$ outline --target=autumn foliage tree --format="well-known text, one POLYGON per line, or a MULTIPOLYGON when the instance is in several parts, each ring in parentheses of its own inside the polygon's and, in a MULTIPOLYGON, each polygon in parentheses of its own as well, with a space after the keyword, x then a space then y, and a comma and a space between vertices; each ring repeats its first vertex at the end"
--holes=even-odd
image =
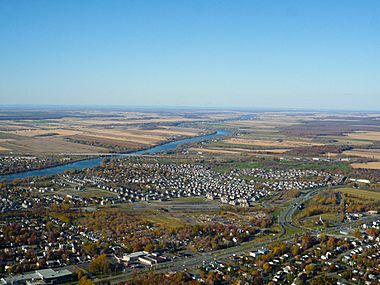
POLYGON ((100 274, 108 273, 112 270, 111 269, 110 263, 106 255, 107 254, 102 254, 96 257, 95 257, 91 263, 89 268, 91 272, 96 273, 102 273, 100 274))

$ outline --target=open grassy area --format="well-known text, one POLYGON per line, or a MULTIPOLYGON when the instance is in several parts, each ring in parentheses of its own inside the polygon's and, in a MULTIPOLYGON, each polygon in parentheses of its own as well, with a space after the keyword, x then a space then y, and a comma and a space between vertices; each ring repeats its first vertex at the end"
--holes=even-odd
POLYGON ((372 190, 368 190, 349 188, 341 188, 341 189, 334 190, 337 191, 348 194, 351 196, 356 197, 361 199, 370 200, 380 200, 380 191, 372 190))
POLYGON ((380 191, 376 190, 368 190, 345 187, 346 188, 342 188, 331 190, 326 190, 315 196, 304 204, 304 209, 296 213, 294 217, 294 223, 312 229, 321 229, 328 227, 339 225, 342 221, 347 213, 365 213, 370 210, 375 210, 379 209, 380 195, 380 191))
POLYGON ((347 163, 341 163, 343 162, 337 163, 304 163, 299 161, 283 160, 279 162, 279 165, 286 166, 291 168, 306 169, 313 169, 326 170, 340 169, 344 172, 346 173, 351 171, 351 166, 347 163))
POLYGON ((259 161, 235 161, 233 162, 228 162, 221 164, 217 165, 213 167, 214 171, 221 172, 221 173, 230 171, 231 169, 236 168, 256 168, 261 167, 261 165, 259 161))
POLYGON ((331 213, 324 213, 309 217, 300 220, 300 217, 296 215, 294 221, 295 225, 301 225, 307 228, 311 229, 315 229, 321 230, 327 228, 325 227, 329 227, 337 225, 340 223, 340 219, 338 214, 334 212, 334 213, 329 212, 331 213), (319 224, 315 223, 320 219, 322 219, 323 223, 324 224, 319 224))
POLYGON ((69 195, 73 195, 83 197, 85 198, 94 197, 98 198, 103 197, 117 196, 117 194, 113 192, 96 188, 87 188, 87 187, 80 191, 76 190, 72 187, 68 187, 66 188, 60 189, 59 191, 52 193, 54 194, 58 194, 62 196, 69 195))
POLYGON ((196 224, 201 223, 207 220, 204 216, 209 215, 212 217, 219 216, 220 208, 219 202, 208 200, 202 197, 187 197, 185 198, 180 198, 162 202, 151 202, 129 203, 117 205, 116 207, 127 211, 129 214, 153 223, 159 224, 165 227, 179 227, 190 224, 196 224))
POLYGON ((163 214, 152 214, 154 215, 150 215, 144 216, 144 219, 153 223, 155 223, 167 228, 174 228, 183 226, 187 224, 187 223, 180 219, 163 214))

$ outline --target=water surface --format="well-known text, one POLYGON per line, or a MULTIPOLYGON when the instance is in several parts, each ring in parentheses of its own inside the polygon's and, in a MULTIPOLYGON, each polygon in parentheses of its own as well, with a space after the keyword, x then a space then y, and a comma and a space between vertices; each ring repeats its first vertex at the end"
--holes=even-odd
MULTIPOLYGON (((1 175, 0 180, 3 179, 12 180, 18 178, 26 178, 34 176, 42 176, 53 175, 61 173, 68 170, 79 170, 87 168, 91 168, 99 166, 103 162, 104 157, 99 157, 95 158, 87 159, 57 166, 49 167, 37 170, 33 170, 7 175, 1 175)), ((205 135, 194 137, 189 138, 176 141, 170 142, 150 148, 126 154, 120 155, 115 155, 115 157, 119 157, 130 156, 134 155, 155 154, 164 152, 176 149, 180 145, 188 143, 195 142, 212 139, 216 137, 228 135, 228 131, 224 130, 219 130, 212 134, 205 135)))

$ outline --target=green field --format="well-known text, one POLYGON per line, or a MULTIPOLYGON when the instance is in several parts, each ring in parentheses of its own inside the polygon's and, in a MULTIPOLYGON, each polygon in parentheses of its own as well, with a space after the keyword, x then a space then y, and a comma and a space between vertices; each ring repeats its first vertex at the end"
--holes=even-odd
POLYGON ((243 169, 246 168, 257 168, 262 167, 262 166, 259 161, 254 161, 250 160, 252 161, 240 161, 228 162, 214 166, 213 169, 213 170, 217 172, 224 173, 228 172, 232 169, 239 168, 243 169))
POLYGON ((151 215, 148 215, 144 217, 147 220, 153 223, 159 224, 162 226, 170 228, 174 228, 183 226, 187 224, 183 221, 174 217, 171 217, 167 215, 163 214, 155 214, 151 215))
POLYGON ((337 189, 336 191, 348 194, 355 197, 362 199, 371 200, 380 200, 380 191, 368 190, 357 189, 351 188, 340 188, 342 189, 337 189))
POLYGON ((73 188, 65 188, 61 189, 55 193, 63 195, 63 196, 68 195, 73 195, 82 197, 87 198, 94 197, 98 198, 105 197, 113 196, 117 196, 117 194, 113 192, 97 188, 91 187, 87 187, 82 190, 78 191, 73 188))

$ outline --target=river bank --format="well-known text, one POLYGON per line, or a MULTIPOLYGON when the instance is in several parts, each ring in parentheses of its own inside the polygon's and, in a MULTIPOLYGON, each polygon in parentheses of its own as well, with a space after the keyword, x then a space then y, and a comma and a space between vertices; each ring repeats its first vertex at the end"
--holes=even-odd
MULTIPOLYGON (((57 174, 62 173, 68 170, 77 170, 99 166, 102 162, 105 157, 101 157, 92 158, 68 163, 63 165, 48 167, 42 169, 32 170, 6 175, 1 175, 0 180, 7 180, 22 179, 30 177, 39 176, 44 176, 53 175, 57 174)), ((176 149, 180 145, 207 140, 222 136, 225 136, 229 134, 229 132, 225 130, 219 130, 214 133, 203 135, 165 143, 149 148, 133 152, 120 154, 116 154, 110 157, 118 157, 136 155, 150 155, 164 152, 176 149)))

